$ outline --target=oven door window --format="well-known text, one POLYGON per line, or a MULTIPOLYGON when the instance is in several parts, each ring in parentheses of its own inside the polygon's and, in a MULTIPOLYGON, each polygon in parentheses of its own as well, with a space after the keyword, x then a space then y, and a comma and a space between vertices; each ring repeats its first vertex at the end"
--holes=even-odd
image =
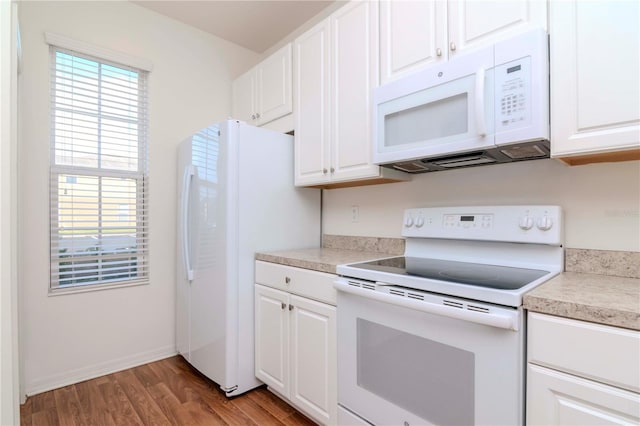
POLYGON ((474 424, 475 357, 474 353, 362 319, 357 318, 357 385, 362 388, 432 423, 442 425, 453 425, 474 424))

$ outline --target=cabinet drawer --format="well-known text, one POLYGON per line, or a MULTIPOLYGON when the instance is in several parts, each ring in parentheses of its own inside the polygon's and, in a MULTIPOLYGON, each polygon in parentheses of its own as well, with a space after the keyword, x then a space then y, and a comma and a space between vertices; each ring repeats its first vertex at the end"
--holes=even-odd
POLYGON ((528 362, 552 368, 636 392, 640 392, 640 332, 636 331, 535 313, 528 313, 528 362))
POLYGON ((320 301, 336 306, 336 291, 333 286, 336 275, 315 271, 282 265, 261 261, 256 261, 255 276, 256 283, 283 290, 288 292, 320 301))

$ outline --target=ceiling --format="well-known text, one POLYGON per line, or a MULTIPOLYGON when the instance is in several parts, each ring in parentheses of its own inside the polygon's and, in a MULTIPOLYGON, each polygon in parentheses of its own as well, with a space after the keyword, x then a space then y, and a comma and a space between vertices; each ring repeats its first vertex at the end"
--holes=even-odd
POLYGON ((258 53, 262 53, 333 2, 325 0, 321 1, 309 0, 281 1, 261 0, 257 1, 237 0, 218 1, 214 0, 199 1, 181 0, 172 0, 150 1, 142 0, 133 2, 140 6, 144 7, 237 44, 258 53))

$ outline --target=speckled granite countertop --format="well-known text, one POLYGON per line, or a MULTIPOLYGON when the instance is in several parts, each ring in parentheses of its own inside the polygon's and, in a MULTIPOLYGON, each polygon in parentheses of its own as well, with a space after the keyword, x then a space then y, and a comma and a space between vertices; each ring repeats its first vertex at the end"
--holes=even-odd
POLYGON ((372 251, 361 251, 330 248, 311 248, 306 249, 261 253, 257 252, 254 259, 285 265, 335 274, 337 265, 348 263, 358 262, 396 256, 393 254, 376 252, 372 251))
POLYGON ((640 330, 640 279, 572 272, 565 272, 532 290, 524 296, 524 308, 532 311, 592 322, 638 330, 640 330))
MULTIPOLYGON (((532 311, 592 322, 633 329, 640 330, 640 253, 594 250, 566 249, 565 272, 538 287, 525 295, 523 301, 525 309, 532 311)), ((335 274, 337 265, 403 255, 405 249, 404 240, 392 238, 337 236, 324 234, 323 239, 323 248, 317 248, 261 253, 256 253, 255 259, 279 264, 335 274)))

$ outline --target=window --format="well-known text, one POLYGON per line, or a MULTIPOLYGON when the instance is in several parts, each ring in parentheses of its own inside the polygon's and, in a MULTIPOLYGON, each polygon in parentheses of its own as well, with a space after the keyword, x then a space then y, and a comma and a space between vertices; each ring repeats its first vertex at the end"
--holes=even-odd
POLYGON ((148 146, 147 93, 147 71, 109 62, 51 45, 51 164, 50 168, 51 274, 50 290, 54 291, 82 288, 144 283, 148 281, 148 173, 147 156, 148 146))

